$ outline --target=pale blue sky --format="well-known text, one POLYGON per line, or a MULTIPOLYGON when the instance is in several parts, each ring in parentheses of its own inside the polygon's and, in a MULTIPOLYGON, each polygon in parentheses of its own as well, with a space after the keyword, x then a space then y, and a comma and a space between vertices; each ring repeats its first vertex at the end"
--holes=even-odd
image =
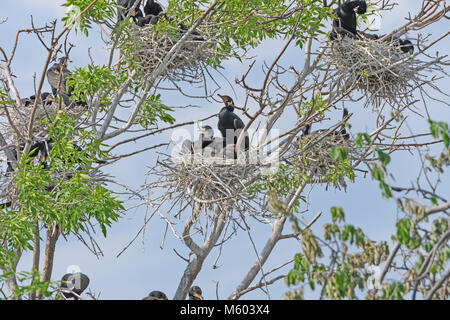
MULTIPOLYGON (((174 294, 186 264, 174 254, 172 247, 184 254, 187 250, 169 233, 163 250, 160 246, 166 225, 155 216, 147 229, 144 244, 141 237, 119 258, 115 257, 142 226, 145 212, 141 209, 127 211, 122 219, 111 228, 106 239, 99 234, 97 239, 106 255, 99 260, 72 236, 67 242, 61 238, 57 244, 53 276, 54 280, 60 279, 69 265, 78 265, 91 279, 90 288, 95 292, 101 292, 101 299, 141 299, 153 290, 162 290, 171 298, 174 294)), ((313 229, 321 234, 322 226, 329 221, 329 209, 333 206, 343 206, 349 222, 363 228, 373 240, 388 240, 392 234, 397 214, 393 201, 382 199, 378 184, 369 178, 363 179, 359 173, 356 183, 348 185, 347 192, 331 190, 325 191, 323 187, 315 187, 310 194, 309 212, 304 215, 308 221, 320 211, 324 213, 313 229)), ((213 270, 212 265, 218 253, 213 251, 195 282, 202 288, 206 299, 215 299, 215 281, 219 281, 219 298, 226 298, 240 282, 255 259, 255 254, 246 233, 241 231, 225 247, 220 260, 221 268, 213 270)), ((62 17, 65 11, 60 5, 63 0, 0 0, 2 4, 1 20, 8 16, 8 21, 0 26, 1 38, 0 45, 9 52, 17 29, 30 26, 30 14, 34 17, 36 26, 62 17)), ((46 53, 33 35, 21 35, 27 41, 21 41, 12 68, 16 77, 15 81, 23 98, 33 94, 33 74, 40 76, 46 53)), ((111 165, 108 172, 116 176, 118 180, 136 188, 143 184, 147 167, 154 165, 156 159, 153 150, 111 165)), ((89 63, 87 49, 91 47, 94 60, 101 65, 107 58, 103 43, 99 41, 99 29, 95 26, 88 37, 72 35, 71 42, 77 45, 72 51, 70 68, 76 66, 84 66, 89 63)), ((222 104, 199 99, 187 99, 174 93, 162 92, 163 101, 169 105, 197 104, 200 108, 176 111, 175 117, 179 121, 194 120, 217 112, 222 104)), ((418 171, 418 165, 414 156, 405 151, 394 154, 390 170, 395 176, 397 185, 409 185, 418 171)), ((375 116, 369 108, 363 110, 361 102, 345 105, 354 115, 351 120, 352 133, 374 130, 375 116)), ((383 17, 380 32, 386 32, 401 25, 406 11, 418 9, 421 0, 397 0, 401 5, 383 17)), ((265 266, 266 271, 292 258, 299 249, 299 244, 291 239, 277 244, 274 252, 265 266)), ((245 72, 248 62, 224 61, 222 71, 232 83, 245 72)), ((280 41, 270 41, 250 53, 260 61, 270 59, 280 47, 280 41)), ((428 105, 432 118, 447 122, 450 118, 450 107, 430 101, 428 105)), ((270 227, 252 224, 252 232, 257 248, 261 249, 270 232, 270 227)), ((282 60, 286 65, 302 66, 303 55, 298 48, 292 48, 282 60)), ((147 138, 128 148, 136 149, 169 140, 170 132, 155 137, 147 138)), ((234 96, 228 84, 218 76, 223 88, 219 92, 233 97, 237 105, 244 103, 243 92, 234 86, 239 96, 234 96)), ((415 130, 427 130, 427 121, 410 112, 409 125, 415 130)), ((280 299, 287 288, 282 280, 271 286, 270 294, 272 299, 280 299)), ((449 26, 446 19, 424 32, 440 36, 449 26)), ((254 291, 242 297, 246 299, 266 299, 264 292, 254 291)), ((30 255, 25 255, 18 268, 27 271, 30 265, 30 255)), ((448 53, 450 45, 447 40, 436 47, 441 53, 448 53)), ((439 188, 447 198, 450 184, 448 180, 439 188)), ((259 83, 262 73, 256 73, 250 77, 249 82, 259 83)), ((440 82, 445 92, 450 85, 448 78, 440 82)), ((294 122, 287 117, 279 125, 286 126, 294 122)), ((342 113, 336 111, 330 115, 335 121, 342 113)), ((216 128, 217 117, 206 123, 216 128)), ((46 81, 44 91, 51 91, 46 81)), ((423 103, 416 106, 423 112, 423 103)), ((287 223, 286 234, 290 228, 287 223)))

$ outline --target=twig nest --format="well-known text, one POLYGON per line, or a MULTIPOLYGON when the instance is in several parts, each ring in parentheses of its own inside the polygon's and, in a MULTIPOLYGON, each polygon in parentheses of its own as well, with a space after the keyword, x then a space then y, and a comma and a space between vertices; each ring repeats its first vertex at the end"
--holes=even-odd
POLYGON ((345 187, 345 183, 342 178, 332 182, 332 177, 334 170, 338 165, 339 161, 333 158, 330 151, 336 148, 343 148, 350 165, 356 160, 361 159, 361 148, 357 147, 354 142, 349 137, 339 133, 332 133, 322 138, 324 132, 320 131, 315 131, 305 136, 299 137, 292 146, 291 150, 294 163, 300 172, 310 177, 312 183, 328 183, 333 182, 336 187, 345 187))
MULTIPOLYGON (((5 133, 5 137, 13 144, 19 144, 23 142, 19 135, 19 133, 23 136, 27 135, 29 123, 33 112, 33 104, 29 104, 31 105, 19 107, 15 105, 8 107, 7 111, 5 110, 1 113, 2 119, 0 122, 1 131, 5 133), (11 121, 13 125, 9 122, 11 121)), ((33 126, 33 136, 37 137, 46 135, 47 129, 47 124, 42 121, 45 119, 49 120, 59 111, 59 103, 55 101, 51 103, 39 103, 37 106, 34 117, 33 126)), ((83 106, 73 105, 68 108, 62 102, 62 110, 69 113, 73 117, 78 118, 86 111, 86 107, 83 106)))
POLYGON ((148 189, 164 188, 171 196, 172 201, 182 203, 193 205, 202 208, 210 208, 214 206, 230 207, 230 203, 237 206, 245 205, 246 196, 243 191, 247 181, 264 170, 268 166, 255 160, 257 155, 251 156, 252 151, 248 151, 239 155, 237 159, 218 156, 213 156, 207 153, 183 153, 174 155, 158 161, 157 165, 151 170, 150 174, 158 176, 158 181, 157 185, 147 185, 148 189))
POLYGON ((395 103, 404 98, 408 99, 412 94, 412 92, 418 83, 423 83, 421 72, 428 67, 427 63, 414 59, 414 56, 409 53, 403 53, 395 40, 390 42, 385 40, 364 38, 354 39, 344 36, 337 40, 328 42, 330 46, 326 58, 329 63, 335 67, 337 74, 337 82, 342 87, 354 86, 362 91, 368 98, 367 104, 372 104, 379 105, 382 99, 386 100, 391 103, 395 103))
MULTIPOLYGON (((143 76, 148 76, 157 68, 177 42, 181 39, 185 32, 179 28, 172 30, 168 33, 157 31, 155 25, 150 24, 143 27, 135 25, 130 25, 130 37, 122 46, 123 52, 130 58, 137 61, 141 69, 143 76)), ((194 34, 190 34, 183 44, 180 50, 168 65, 163 76, 176 80, 195 79, 199 78, 202 74, 202 64, 208 64, 214 56, 216 58, 225 56, 216 48, 219 41, 218 37, 212 34, 205 25, 201 25, 197 29, 194 34)))

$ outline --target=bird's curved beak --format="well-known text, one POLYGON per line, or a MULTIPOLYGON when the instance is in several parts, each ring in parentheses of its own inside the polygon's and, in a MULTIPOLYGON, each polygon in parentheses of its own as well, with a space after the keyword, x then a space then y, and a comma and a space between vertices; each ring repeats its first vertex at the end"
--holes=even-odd
POLYGON ((135 11, 132 11, 131 16, 134 17, 135 17, 136 13, 135 11))
POLYGON ((54 68, 53 73, 58 74, 61 72, 57 69, 55 69, 54 68))
POLYGON ((200 294, 196 293, 194 293, 194 297, 195 297, 200 300, 204 300, 202 296, 200 294))
POLYGON ((219 94, 218 95, 222 100, 225 104, 226 103, 226 99, 225 96, 223 96, 219 94))

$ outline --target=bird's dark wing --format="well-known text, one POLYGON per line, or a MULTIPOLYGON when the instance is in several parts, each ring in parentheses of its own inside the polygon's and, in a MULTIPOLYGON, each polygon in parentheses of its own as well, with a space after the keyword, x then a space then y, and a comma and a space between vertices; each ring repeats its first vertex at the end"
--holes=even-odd
POLYGON ((234 129, 241 129, 245 127, 245 125, 241 119, 236 115, 234 113, 234 129))

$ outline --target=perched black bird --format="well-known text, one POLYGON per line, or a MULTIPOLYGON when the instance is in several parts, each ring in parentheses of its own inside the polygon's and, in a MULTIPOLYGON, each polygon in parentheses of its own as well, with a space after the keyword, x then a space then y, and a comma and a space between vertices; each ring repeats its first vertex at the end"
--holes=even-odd
POLYGON ((157 1, 151 0, 147 0, 146 4, 144 6, 144 11, 145 15, 150 15, 157 16, 164 11, 163 6, 157 1))
POLYGON ((188 292, 189 300, 204 300, 204 298, 202 296, 202 291, 200 287, 196 286, 192 286, 188 292))
POLYGON ((85 274, 79 272, 77 273, 72 273, 66 274, 62 277, 60 289, 61 289, 61 293, 65 299, 73 298, 78 301, 78 296, 88 287, 90 280, 85 274))
POLYGON ((143 300, 168 300, 166 294, 160 291, 152 291, 148 296, 142 299, 143 300))
MULTIPOLYGON (((349 140, 350 138, 350 134, 346 132, 345 124, 343 124, 341 129, 337 130, 333 133, 331 134, 338 139, 342 138, 345 140, 349 140)), ((320 129, 316 131, 312 132, 311 131, 311 124, 306 124, 302 131, 302 137, 306 136, 312 133, 320 133, 328 130, 320 129)), ((342 119, 345 119, 348 115, 348 110, 344 107, 343 112, 342 119)))
MULTIPOLYGON (((219 115, 218 128, 224 138, 224 144, 236 143, 241 131, 245 126, 243 122, 234 112, 235 105, 231 97, 224 95, 225 96, 219 95, 219 96, 226 105, 220 110, 219 115)), ((247 132, 245 136, 244 147, 246 151, 249 147, 249 138, 247 132)))
POLYGON ((310 134, 311 132, 311 124, 307 124, 307 126, 306 124, 302 131, 302 136, 305 136, 310 134))
POLYGON ((344 3, 337 7, 339 8, 334 10, 334 14, 339 18, 333 21, 333 29, 330 35, 330 39, 334 40, 338 38, 338 34, 342 36, 346 36, 352 38, 356 37, 357 31, 357 21, 356 14, 362 14, 366 13, 367 9, 367 3, 363 0, 358 0, 356 1, 348 0, 344 3))
MULTIPOLYGON (((119 8, 117 9, 118 21, 119 24, 122 21, 129 15, 130 11, 135 3, 138 2, 138 3, 135 8, 137 9, 140 7, 142 0, 117 0, 116 3, 119 6, 124 8, 119 8)), ((132 11, 134 12, 131 12, 131 17, 135 17, 136 11, 132 11)))
MULTIPOLYGON (((339 135, 339 136, 343 137, 344 140, 348 140, 350 139, 350 135, 351 134, 347 133, 345 126, 345 122, 344 124, 340 130, 336 132, 335 131, 335 135, 339 135)), ((348 115, 348 111, 345 107, 343 110, 343 114, 342 119, 345 119, 348 115)))
POLYGON ((339 20, 334 20, 333 25, 335 27, 339 27, 344 29, 355 35, 356 35, 357 31, 357 23, 356 14, 362 14, 366 13, 367 9, 367 5, 365 0, 358 0, 354 1, 352 0, 348 0, 338 7, 334 12, 338 19, 339 20))
MULTIPOLYGON (((40 162, 44 167, 45 168, 47 168, 46 159, 47 161, 48 153, 47 148, 46 141, 38 141, 33 143, 30 147, 29 151, 28 156, 29 157, 33 159, 38 158, 40 162)), ((25 143, 21 143, 20 142, 19 147, 20 152, 22 152, 23 151, 25 147, 25 143)), ((8 172, 10 172, 14 171, 14 170, 10 163, 8 161, 8 172)), ((16 159, 18 159, 17 151, 14 147, 14 149, 11 149, 16 159)))
POLYGON ((63 100, 65 105, 68 107, 77 102, 71 100, 70 97, 73 91, 72 87, 67 88, 66 82, 72 73, 66 68, 66 64, 63 57, 59 62, 54 64, 48 69, 47 74, 47 80, 51 87, 53 95, 56 98, 59 94, 63 100))

